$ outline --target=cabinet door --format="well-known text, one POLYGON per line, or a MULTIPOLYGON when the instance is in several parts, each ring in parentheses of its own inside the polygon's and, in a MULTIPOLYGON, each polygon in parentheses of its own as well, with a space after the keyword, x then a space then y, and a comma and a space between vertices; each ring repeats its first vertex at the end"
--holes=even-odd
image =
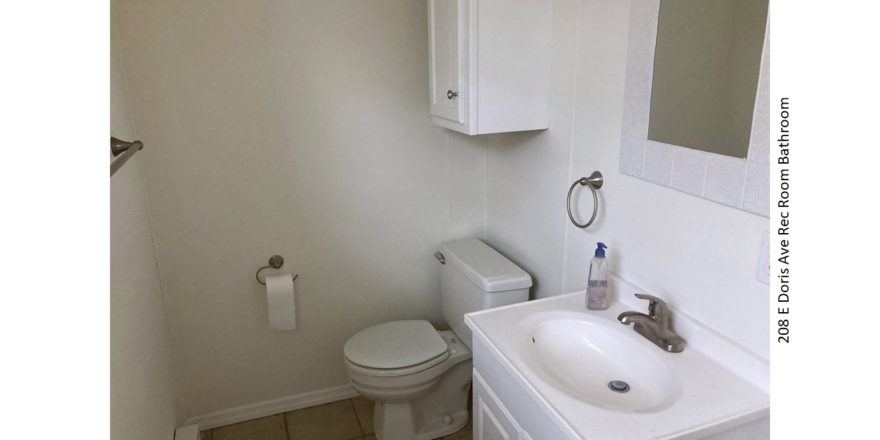
POLYGON ((463 122, 463 100, 460 92, 461 78, 461 67, 464 41, 460 37, 462 23, 464 0, 428 0, 429 20, 429 55, 430 111, 432 115, 459 123, 463 122))
POLYGON ((519 427, 495 395, 475 372, 474 377, 474 440, 516 440, 520 438, 519 427))

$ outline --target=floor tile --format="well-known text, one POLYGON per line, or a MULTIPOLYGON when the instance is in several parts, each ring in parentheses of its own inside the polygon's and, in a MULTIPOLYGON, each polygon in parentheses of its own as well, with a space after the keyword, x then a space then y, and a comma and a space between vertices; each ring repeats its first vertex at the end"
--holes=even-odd
POLYGON ((360 429, 352 400, 348 399, 341 401, 335 402, 290 412, 285 414, 289 440, 349 440, 359 438, 363 435, 360 429))
POLYGON ((209 438, 212 440, 287 440, 287 436, 285 430, 285 421, 283 415, 279 414, 273 416, 265 417, 236 424, 213 429, 209 438))
POLYGON ((354 406, 356 411, 357 417, 364 434, 374 434, 373 423, 373 414, 374 402, 363 397, 358 396, 353 399, 354 406))

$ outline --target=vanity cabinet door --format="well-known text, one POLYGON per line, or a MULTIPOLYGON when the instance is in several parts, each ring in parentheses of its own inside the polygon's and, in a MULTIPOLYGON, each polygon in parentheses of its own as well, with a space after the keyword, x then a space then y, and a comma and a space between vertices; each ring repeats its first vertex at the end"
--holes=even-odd
POLYGON ((516 440, 522 438, 519 434, 521 430, 507 410, 475 371, 473 384, 474 394, 474 440, 516 440))
POLYGON ((462 14, 465 0, 428 0, 429 18, 429 57, 430 109, 431 115, 457 123, 463 123, 463 97, 460 90, 461 80, 461 65, 463 56, 461 32, 462 14))

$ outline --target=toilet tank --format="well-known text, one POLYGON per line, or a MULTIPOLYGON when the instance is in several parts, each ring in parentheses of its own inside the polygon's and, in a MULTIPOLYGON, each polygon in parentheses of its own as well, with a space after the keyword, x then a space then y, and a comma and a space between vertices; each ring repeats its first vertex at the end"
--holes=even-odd
POLYGON ((464 317, 466 313, 527 301, 532 283, 531 276, 522 269, 482 241, 474 238, 446 242, 441 245, 440 252, 446 260, 441 270, 441 296, 442 312, 447 323, 469 348, 471 345, 471 332, 464 322, 464 317))

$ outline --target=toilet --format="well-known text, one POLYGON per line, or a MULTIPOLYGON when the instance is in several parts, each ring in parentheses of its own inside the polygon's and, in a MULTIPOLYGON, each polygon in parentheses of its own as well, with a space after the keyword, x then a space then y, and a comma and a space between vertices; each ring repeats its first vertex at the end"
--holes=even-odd
POLYGON ((369 327, 352 336, 343 347, 346 371, 355 390, 374 402, 374 430, 378 440, 430 440, 460 430, 468 421, 468 394, 472 373, 471 350, 471 332, 463 321, 466 313, 527 301, 532 281, 530 275, 483 242, 474 238, 444 242, 437 257, 442 264, 440 285, 442 313, 450 330, 437 330, 426 320, 406 320, 386 322, 369 327))

